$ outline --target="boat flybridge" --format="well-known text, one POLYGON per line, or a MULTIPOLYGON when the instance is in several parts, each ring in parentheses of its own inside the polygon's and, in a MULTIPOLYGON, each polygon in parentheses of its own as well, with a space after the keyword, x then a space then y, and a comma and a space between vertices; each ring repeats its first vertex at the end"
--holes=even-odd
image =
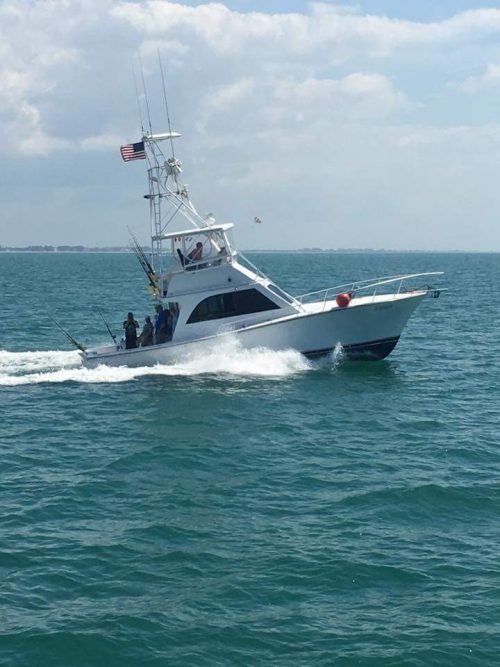
POLYGON ((212 215, 205 217, 199 215, 181 178, 181 162, 175 157, 174 140, 182 135, 170 132, 161 134, 146 133, 134 148, 148 164, 149 193, 144 197, 149 201, 151 225, 151 259, 135 241, 135 251, 149 282, 149 290, 157 309, 169 312, 169 325, 167 338, 154 337, 151 344, 127 348, 124 343, 84 349, 81 354, 86 365, 141 366, 172 363, 222 341, 229 336, 236 337, 243 348, 263 347, 273 350, 293 349, 309 357, 325 355, 337 349, 348 359, 383 359, 393 350, 410 316, 425 296, 439 296, 439 291, 427 285, 415 287, 415 281, 421 282, 437 272, 392 276, 341 285, 296 297, 290 295, 268 278, 234 247, 231 236, 232 224, 217 224, 212 215), (190 224, 187 229, 175 229, 181 217, 190 224), (172 154, 167 158, 161 148, 166 140, 172 154))

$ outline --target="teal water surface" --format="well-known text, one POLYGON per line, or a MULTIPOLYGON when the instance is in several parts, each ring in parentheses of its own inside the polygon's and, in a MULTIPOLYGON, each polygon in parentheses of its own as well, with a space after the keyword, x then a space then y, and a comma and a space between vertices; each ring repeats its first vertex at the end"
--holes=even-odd
POLYGON ((0 339, 1 480, 0 497, 0 665, 99 666, 307 665, 416 666, 498 665, 500 644, 500 564, 499 557, 500 459, 498 427, 500 344, 500 259, 496 254, 268 254, 250 257, 283 287, 295 294, 350 280, 403 272, 443 270, 448 293, 421 303, 393 354, 386 361, 342 363, 333 357, 311 364, 294 352, 242 351, 235 343, 167 368, 86 370, 50 318, 55 317, 77 337, 94 343, 107 341, 100 310, 116 332, 129 309, 141 319, 151 310, 141 273, 131 255, 0 254, 0 288, 3 324, 0 339))

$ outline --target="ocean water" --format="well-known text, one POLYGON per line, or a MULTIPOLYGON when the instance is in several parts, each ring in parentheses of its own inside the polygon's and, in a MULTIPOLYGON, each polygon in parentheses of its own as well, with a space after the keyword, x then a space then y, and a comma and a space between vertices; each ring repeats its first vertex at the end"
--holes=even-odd
POLYGON ((492 254, 268 254, 250 257, 284 288, 295 294, 350 280, 402 272, 442 270, 447 274, 436 282, 450 291, 421 303, 392 355, 386 361, 344 363, 334 356, 311 364, 295 352, 242 351, 233 340, 218 351, 170 367, 86 370, 51 319, 55 318, 77 338, 92 342, 107 341, 100 311, 116 332, 130 308, 141 320, 151 309, 140 270, 131 255, 82 255, 0 254, 1 331, 0 336, 0 665, 17 666, 226 666, 241 665, 480 666, 500 664, 500 447, 498 431, 500 388, 500 256, 492 254))

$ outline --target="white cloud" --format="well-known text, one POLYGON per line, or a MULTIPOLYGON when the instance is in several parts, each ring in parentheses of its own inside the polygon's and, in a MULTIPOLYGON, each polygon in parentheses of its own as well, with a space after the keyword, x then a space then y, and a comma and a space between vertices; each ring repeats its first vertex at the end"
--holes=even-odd
POLYGON ((391 82, 386 76, 375 73, 356 72, 339 79, 315 79, 311 78, 298 82, 285 81, 277 85, 274 95, 276 99, 290 105, 308 107, 314 107, 317 113, 327 111, 329 115, 347 114, 347 118, 372 118, 387 114, 396 109, 408 106, 408 100, 404 94, 396 90, 391 82))
POLYGON ((111 133, 107 134, 105 133, 101 135, 86 137, 74 144, 74 148, 79 148, 85 151, 116 151, 117 146, 123 143, 123 137, 111 133))
POLYGON ((478 76, 473 76, 466 79, 456 87, 459 91, 468 94, 474 94, 484 90, 496 87, 500 87, 500 64, 489 64, 484 73, 478 76))
POLYGON ((244 14, 230 10, 222 4, 210 4, 190 7, 170 2, 147 1, 141 3, 123 2, 114 8, 113 14, 146 35, 190 31, 215 52, 228 53, 240 53, 244 50, 265 57, 270 53, 306 54, 317 53, 326 49, 339 50, 331 54, 335 58, 344 58, 357 51, 369 49, 372 54, 388 54, 397 48, 448 43, 481 34, 500 31, 500 9, 486 9, 463 12, 444 21, 424 23, 395 19, 383 16, 361 15, 358 10, 351 11, 326 3, 312 3, 312 14, 291 13, 274 15, 259 13, 244 14))
MULTIPOLYGON (((499 158, 499 127, 481 117, 477 127, 459 115, 446 82, 452 71, 471 71, 463 50, 475 47, 483 62, 495 63, 495 56, 484 54, 487 44, 500 33, 500 8, 461 12, 444 20, 425 23, 362 13, 358 8, 313 2, 308 13, 241 13, 216 2, 191 6, 165 0, 126 2, 118 0, 4 0, 0 5, 0 143, 5 153, 30 165, 31 156, 44 156, 43 177, 50 181, 52 164, 64 165, 81 187, 89 177, 101 183, 110 176, 96 161, 87 165, 97 152, 118 158, 118 145, 139 138, 136 97, 132 71, 137 54, 141 53, 154 126, 163 131, 166 122, 158 65, 158 50, 163 56, 173 127, 185 134, 179 149, 193 193, 209 211, 219 201, 222 215, 230 218, 251 210, 256 196, 283 218, 298 221, 305 215, 323 215, 299 200, 299 194, 315 192, 314 202, 333 201, 346 225, 368 218, 380 206, 389 220, 391 206, 411 208, 414 180, 430 194, 418 204, 423 214, 439 201, 444 208, 444 194, 430 184, 433 175, 441 179, 441 161, 455 164, 454 180, 446 181, 446 188, 466 190, 468 181, 490 183, 484 167, 499 158), (409 165, 418 166, 418 175, 408 174, 409 165), (481 153, 482 162, 474 157, 475 148, 481 153), (454 66, 443 73, 451 57, 454 66), (466 164, 475 164, 474 174, 466 164)), ((500 65, 491 64, 482 75, 465 80, 458 89, 468 93, 495 87, 500 77, 500 65)), ((128 168, 120 173, 127 198, 138 172, 128 168)), ((79 190, 78 211, 90 231, 79 190)), ((10 177, 4 163, 1 179, 6 183, 10 177)), ((95 224, 96 243, 105 230, 95 224)), ((125 226, 118 214, 116 223, 125 226)))
MULTIPOLYGON (((65 150, 73 148, 72 144, 68 141, 47 135, 39 126, 35 121, 32 126, 27 128, 29 130, 24 136, 22 128, 19 134, 18 143, 19 151, 24 154, 31 156, 37 155, 42 156, 46 156, 57 151, 65 150)), ((38 115, 35 110, 31 110, 34 116, 38 118, 38 115)))
POLYGON ((249 100, 256 87, 255 81, 250 78, 246 77, 231 84, 221 87, 209 97, 208 103, 213 109, 226 111, 232 108, 237 104, 249 100))
MULTIPOLYGON (((338 78, 323 73, 334 64, 373 58, 392 53, 396 49, 417 49, 424 45, 455 45, 464 39, 500 31, 500 9, 467 11, 440 22, 422 23, 360 13, 359 9, 318 2, 312 3, 310 14, 289 13, 275 14, 236 12, 219 3, 188 6, 165 0, 138 2, 115 2, 111 0, 66 0, 32 3, 25 0, 5 0, 0 8, 1 43, 0 108, 4 144, 17 151, 35 150, 47 153, 92 141, 92 136, 124 136, 133 112, 110 115, 110 98, 131 110, 135 104, 131 73, 134 54, 141 51, 146 74, 155 70, 159 49, 168 65, 169 83, 178 84, 180 75, 193 96, 202 98, 210 111, 225 113, 249 100, 268 107, 263 115, 269 121, 297 117, 311 107, 306 98, 315 99, 320 106, 329 104, 333 115, 345 114, 350 118, 378 118, 409 107, 408 98, 383 72, 355 69, 338 78), (285 107, 287 94, 295 114, 285 107)), ((481 80, 464 82, 464 89, 485 85, 496 77, 497 70, 493 64, 481 80)), ((207 108, 200 108, 191 123, 201 128, 207 124, 207 108)), ((94 144, 106 147, 106 140, 94 144)))
POLYGON ((28 101, 30 90, 36 89, 40 90, 40 83, 36 81, 36 77, 30 72, 4 69, 0 74, 0 119, 2 123, 5 145, 13 144, 20 153, 36 154, 45 155, 61 147, 62 142, 56 138, 50 137, 44 132, 38 108, 32 103, 28 101))
POLYGON ((435 145, 443 147, 454 152, 474 150, 478 152, 492 146, 497 151, 495 144, 500 144, 500 124, 492 124, 480 126, 465 125, 446 127, 439 127, 433 126, 405 128, 397 140, 397 145, 402 148, 422 147, 435 145))

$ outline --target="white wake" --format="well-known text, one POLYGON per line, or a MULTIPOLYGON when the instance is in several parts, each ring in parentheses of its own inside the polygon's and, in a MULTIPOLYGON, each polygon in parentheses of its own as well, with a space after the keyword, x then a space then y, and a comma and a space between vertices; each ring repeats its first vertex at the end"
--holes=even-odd
MULTIPOLYGON (((83 366, 78 352, 49 351, 43 352, 38 351, 17 353, 0 350, 0 386, 12 386, 51 383, 75 382, 80 383, 110 383, 125 382, 146 376, 194 376, 203 375, 281 378, 302 373, 317 367, 295 350, 273 351, 265 348, 245 349, 235 340, 227 340, 212 348, 183 356, 176 363, 136 368, 100 366, 90 369, 83 366)), ((341 360, 341 350, 336 350, 327 362, 330 366, 341 360)))

